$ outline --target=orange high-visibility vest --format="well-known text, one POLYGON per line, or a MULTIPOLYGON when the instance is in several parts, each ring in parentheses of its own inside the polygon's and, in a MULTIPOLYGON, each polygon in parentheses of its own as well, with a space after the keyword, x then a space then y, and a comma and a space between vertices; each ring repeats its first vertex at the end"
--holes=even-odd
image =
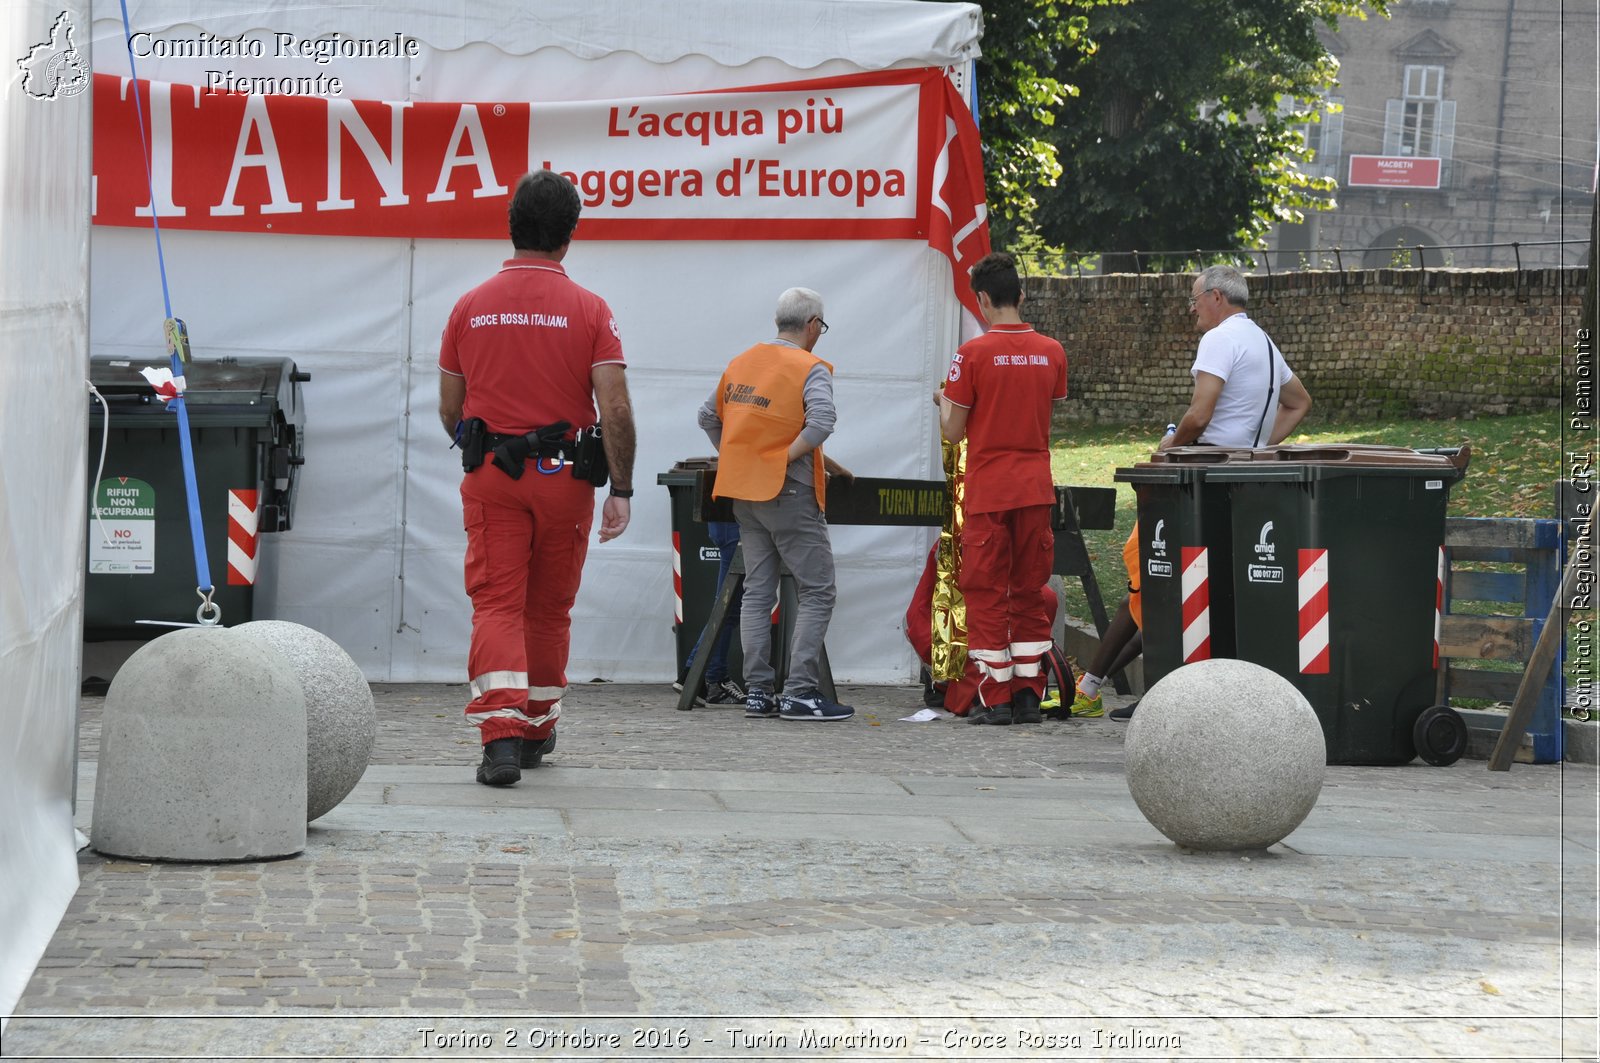
MULTIPOLYGON (((831 373, 832 365, 802 349, 778 344, 758 344, 732 360, 720 381, 716 408, 722 425, 718 470, 712 495, 760 502, 775 498, 782 488, 788 464, 787 449, 805 425, 803 395, 806 378, 819 362, 831 373)), ((824 508, 826 487, 822 447, 813 450, 813 476, 819 508, 824 508)))

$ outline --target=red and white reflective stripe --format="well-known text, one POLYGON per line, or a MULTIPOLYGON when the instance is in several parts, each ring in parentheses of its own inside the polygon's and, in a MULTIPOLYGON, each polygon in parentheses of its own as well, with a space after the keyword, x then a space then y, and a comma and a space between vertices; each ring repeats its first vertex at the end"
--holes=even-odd
POLYGON ((1013 662, 1013 676, 1020 678, 1033 678, 1042 674, 1044 656, 1054 646, 1050 641, 1012 642, 1008 648, 1013 662))
POLYGON ((991 650, 968 649, 968 658, 973 662, 980 675, 998 682, 1008 682, 1012 679, 1014 672, 1009 649, 991 650))
POLYGON ((227 585, 254 585, 257 572, 259 514, 257 490, 228 490, 228 503, 227 585))
POLYGON ((487 721, 507 719, 527 724, 534 722, 519 708, 509 706, 480 712, 476 712, 469 709, 464 718, 464 722, 469 726, 481 728, 487 721))
POLYGON ((524 671, 498 670, 483 673, 470 679, 469 686, 474 701, 493 690, 528 690, 528 674, 524 671))
POLYGON ((1330 671, 1328 565, 1327 549, 1299 549, 1298 554, 1298 622, 1299 670, 1301 674, 1326 674, 1330 671))
POLYGON ((1439 666, 1440 652, 1440 641, 1442 625, 1442 608, 1444 596, 1444 584, 1446 572, 1446 557, 1444 547, 1440 546, 1438 556, 1433 644, 1433 666, 1436 670, 1439 666))
POLYGON ((561 714, 562 702, 558 700, 551 703, 542 714, 535 714, 531 707, 528 713, 521 718, 531 726, 536 727, 545 723, 559 721, 561 714))
POLYGON ((672 555, 675 622, 681 625, 684 619, 683 612, 681 544, 681 534, 675 530, 672 534, 672 555))
POLYGON ((1204 547, 1181 547, 1181 561, 1180 590, 1182 598, 1182 659, 1184 664, 1211 658, 1211 619, 1209 605, 1209 560, 1208 549, 1204 547))

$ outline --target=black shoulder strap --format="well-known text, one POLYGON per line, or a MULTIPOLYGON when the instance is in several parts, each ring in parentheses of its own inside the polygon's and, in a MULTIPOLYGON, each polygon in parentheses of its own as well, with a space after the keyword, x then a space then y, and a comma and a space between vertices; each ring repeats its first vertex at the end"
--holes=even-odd
POLYGON ((1275 374, 1275 366, 1272 355, 1276 345, 1267 334, 1262 330, 1267 343, 1266 347, 1268 382, 1267 397, 1255 436, 1254 447, 1262 446, 1262 433, 1267 415, 1273 404, 1273 397, 1276 389, 1275 374))

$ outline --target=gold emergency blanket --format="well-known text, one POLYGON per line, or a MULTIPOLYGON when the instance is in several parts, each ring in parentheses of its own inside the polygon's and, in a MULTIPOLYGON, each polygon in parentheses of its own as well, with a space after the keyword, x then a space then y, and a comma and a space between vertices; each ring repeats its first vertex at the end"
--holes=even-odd
POLYGON ((960 552, 959 543, 964 524, 964 480, 966 444, 942 441, 943 466, 949 490, 949 503, 938 543, 931 615, 932 621, 931 670, 934 681, 950 682, 961 679, 965 673, 967 652, 966 612, 964 599, 959 589, 960 552))

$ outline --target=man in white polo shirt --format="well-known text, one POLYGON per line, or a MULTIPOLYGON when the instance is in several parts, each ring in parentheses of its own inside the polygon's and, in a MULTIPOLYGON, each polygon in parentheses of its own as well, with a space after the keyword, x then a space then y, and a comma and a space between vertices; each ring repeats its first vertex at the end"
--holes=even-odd
MULTIPOLYGON (((1202 271, 1192 285, 1189 307, 1202 334, 1191 373, 1195 381, 1191 403, 1175 429, 1164 437, 1157 448, 1194 444, 1236 447, 1273 446, 1289 436, 1311 408, 1311 396, 1286 363, 1276 345, 1245 313, 1249 290, 1244 275, 1231 266, 1211 266, 1202 271)), ((1123 552, 1132 592, 1115 613, 1096 656, 1078 684, 1071 715, 1095 717, 1104 712, 1099 692, 1102 683, 1138 651, 1129 649, 1141 631, 1142 616, 1138 611, 1139 576, 1136 525, 1123 552)), ((1111 719, 1130 719, 1135 705, 1112 710, 1111 719)))
POLYGON ((1193 283, 1189 307, 1202 334, 1191 373, 1195 381, 1191 403, 1175 430, 1162 439, 1160 448, 1196 444, 1235 447, 1265 446, 1278 443, 1292 433, 1311 407, 1310 395, 1266 333, 1247 316, 1248 285, 1245 276, 1232 266, 1206 267, 1193 283))

